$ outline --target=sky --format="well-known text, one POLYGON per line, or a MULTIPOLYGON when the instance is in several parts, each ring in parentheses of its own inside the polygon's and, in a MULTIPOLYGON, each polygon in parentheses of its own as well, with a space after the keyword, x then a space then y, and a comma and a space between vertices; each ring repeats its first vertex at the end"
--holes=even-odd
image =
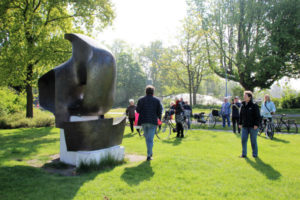
MULTIPOLYGON (((101 41, 105 44, 112 44, 113 40, 119 39, 123 40, 131 46, 137 48, 143 45, 149 45, 152 41, 161 40, 166 47, 176 43, 176 37, 181 26, 181 22, 186 15, 187 6, 184 0, 112 0, 116 16, 112 26, 105 28, 105 30, 96 35, 96 40, 101 41)), ((300 79, 292 79, 289 81, 291 87, 300 91, 300 79)))
POLYGON ((185 0, 112 0, 115 8, 116 17, 113 23, 113 26, 107 28, 101 33, 97 33, 96 40, 103 41, 107 44, 111 44, 116 39, 120 39, 125 41, 133 47, 138 47, 142 45, 147 45, 156 40, 162 40, 166 47, 176 43, 176 35, 180 27, 181 20, 183 20, 186 14, 186 5, 185 0))

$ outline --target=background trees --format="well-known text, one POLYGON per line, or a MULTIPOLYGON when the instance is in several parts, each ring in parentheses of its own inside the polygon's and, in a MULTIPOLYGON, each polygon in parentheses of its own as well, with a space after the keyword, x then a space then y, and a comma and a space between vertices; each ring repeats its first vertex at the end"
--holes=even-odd
POLYGON ((32 88, 36 83, 38 77, 50 68, 63 62, 71 55, 71 46, 63 37, 64 33, 72 32, 87 33, 93 28, 96 27, 101 29, 111 23, 114 18, 114 13, 109 0, 64 1, 50 0, 28 0, 17 1, 3 0, 0 4, 0 45, 1 49, 0 60, 0 66, 1 74, 0 81, 2 85, 9 85, 21 91, 26 90, 27 102, 26 117, 33 117, 32 109, 33 97, 32 88))
POLYGON ((269 88, 275 81, 280 79, 284 76, 290 77, 299 75, 299 52, 300 48, 299 44, 300 34, 299 24, 300 20, 299 15, 299 3, 294 0, 284 0, 274 1, 264 0, 260 1, 246 0, 218 0, 207 2, 200 0, 195 0, 191 2, 203 18, 203 27, 206 31, 207 43, 207 58, 213 71, 221 77, 226 78, 238 82, 247 90, 252 90, 257 87, 262 88, 269 88))

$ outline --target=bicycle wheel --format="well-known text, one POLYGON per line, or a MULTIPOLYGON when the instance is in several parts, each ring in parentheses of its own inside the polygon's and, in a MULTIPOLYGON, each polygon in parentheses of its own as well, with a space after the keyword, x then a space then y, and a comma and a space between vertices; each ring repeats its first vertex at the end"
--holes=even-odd
POLYGON ((206 120, 208 127, 213 128, 214 128, 216 124, 216 120, 214 116, 211 114, 210 113, 206 120))
POLYGON ((297 133, 298 133, 298 128, 296 122, 295 124, 295 120, 288 120, 288 124, 290 131, 291 129, 296 131, 294 132, 297 133))
POLYGON ((185 137, 188 131, 188 126, 186 120, 184 123, 183 121, 183 125, 182 123, 184 131, 183 132, 183 133, 185 137))
POLYGON ((163 122, 161 129, 162 132, 164 133, 168 127, 168 122, 163 122))

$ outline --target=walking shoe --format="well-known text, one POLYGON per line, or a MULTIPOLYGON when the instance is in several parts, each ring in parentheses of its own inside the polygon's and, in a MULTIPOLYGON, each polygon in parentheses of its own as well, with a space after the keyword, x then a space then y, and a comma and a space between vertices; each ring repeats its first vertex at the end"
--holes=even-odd
POLYGON ((248 156, 242 155, 238 157, 242 158, 246 158, 248 156))
POLYGON ((153 159, 149 156, 147 156, 147 161, 151 161, 153 159))

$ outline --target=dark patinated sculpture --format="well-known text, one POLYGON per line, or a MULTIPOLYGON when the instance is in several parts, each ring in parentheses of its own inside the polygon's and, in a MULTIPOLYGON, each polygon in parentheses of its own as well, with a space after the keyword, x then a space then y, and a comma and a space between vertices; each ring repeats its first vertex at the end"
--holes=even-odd
POLYGON ((48 72, 38 80, 40 106, 54 113, 56 122, 56 126, 65 130, 65 137, 68 150, 93 150, 105 148, 120 144, 122 141, 125 123, 125 116, 121 120, 115 120, 114 124, 112 119, 101 119, 89 121, 75 122, 70 122, 70 116, 100 116, 105 114, 112 106, 114 98, 116 79, 116 66, 114 57, 111 53, 98 45, 96 41, 86 36, 78 34, 65 34, 65 39, 68 39, 72 44, 72 56, 70 60, 48 72))

